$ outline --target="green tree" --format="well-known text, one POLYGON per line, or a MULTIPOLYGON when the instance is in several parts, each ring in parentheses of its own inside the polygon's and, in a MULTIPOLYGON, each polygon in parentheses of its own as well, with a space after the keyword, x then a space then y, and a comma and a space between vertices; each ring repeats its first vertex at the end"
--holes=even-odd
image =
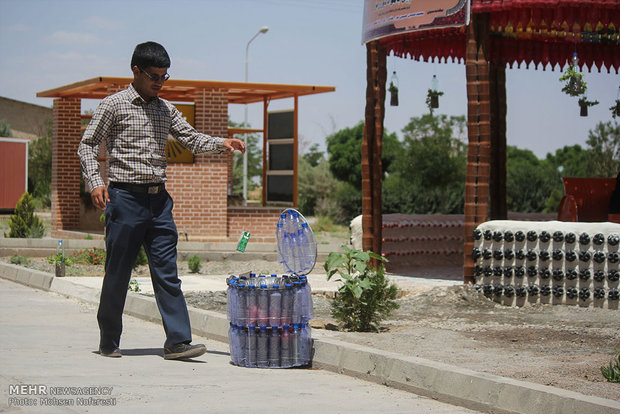
POLYGON ((554 154, 548 153, 546 159, 558 172, 563 177, 587 177, 593 174, 589 171, 591 167, 591 153, 578 145, 566 146, 555 151, 554 154))
POLYGON ((9 222, 10 233, 5 233, 5 237, 14 238, 41 238, 44 233, 44 226, 42 222, 38 217, 33 214, 35 210, 31 195, 27 192, 20 197, 15 208, 15 214, 11 215, 9 222))
POLYGON ((28 151, 28 188, 30 193, 32 193, 38 204, 42 207, 49 207, 51 203, 52 142, 52 129, 51 120, 46 120, 46 135, 38 138, 30 143, 28 151))
MULTIPOLYGON (((350 184, 361 191, 361 145, 363 140, 364 122, 360 121, 356 126, 340 130, 326 138, 327 144, 327 151, 329 155, 329 167, 335 178, 339 180, 350 184)), ((383 172, 386 172, 390 167, 400 149, 400 144, 395 133, 390 134, 384 132, 382 144, 382 154, 381 159, 383 172)))
POLYGON ((541 212, 545 210, 547 200, 550 195, 561 183, 559 173, 552 163, 545 160, 539 160, 532 151, 517 148, 513 146, 507 146, 507 180, 506 184, 507 200, 507 206, 509 211, 526 213, 541 212))
POLYGON ((302 158, 308 162, 311 167, 316 167, 321 161, 324 157, 324 153, 321 151, 319 151, 319 144, 314 143, 307 152, 302 155, 302 158))
POLYGON ((455 213, 463 211, 463 198, 466 163, 466 146, 463 140, 465 128, 465 116, 434 116, 427 114, 420 117, 413 117, 403 130, 404 137, 402 147, 390 169, 384 190, 385 209, 391 212, 416 213, 455 213))
POLYGON ((298 192, 298 199, 299 209, 303 214, 309 216, 320 215, 333 218, 339 216, 337 204, 330 200, 337 187, 338 183, 331 173, 326 159, 322 155, 318 160, 316 165, 312 165, 305 155, 299 159, 298 192))
POLYGON ((587 142, 590 148, 591 156, 591 170, 594 177, 615 177, 620 171, 620 126, 616 121, 610 122, 600 122, 595 126, 594 130, 590 130, 587 142))
MULTIPOLYGON (((258 135, 254 134, 248 134, 246 147, 247 159, 247 186, 248 192, 260 186, 259 182, 263 172, 262 159, 262 150, 259 146, 260 139, 258 135)), ((235 152, 233 159, 233 183, 232 194, 236 196, 242 196, 243 190, 243 153, 235 152)), ((234 127, 244 127, 251 128, 241 123, 236 123, 229 120, 229 126, 234 127)), ((243 140, 243 137, 238 138, 243 140)))
POLYGON ((0 119, 0 137, 13 137, 13 136, 12 130, 7 120, 1 119, 0 119))

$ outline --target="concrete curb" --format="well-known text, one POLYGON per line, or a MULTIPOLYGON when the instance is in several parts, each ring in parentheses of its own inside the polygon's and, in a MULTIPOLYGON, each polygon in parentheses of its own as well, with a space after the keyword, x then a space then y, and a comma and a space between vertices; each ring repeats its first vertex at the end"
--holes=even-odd
MULTIPOLYGON (((547 414, 551 413, 574 414, 620 414, 620 402, 581 394, 552 387, 477 372, 441 363, 343 342, 329 338, 329 334, 314 330, 313 335, 313 366, 352 376, 430 397, 445 402, 481 411, 490 410, 496 413, 547 414)), ((98 304, 99 290, 71 282, 69 278, 58 278, 46 273, 10 264, 0 263, 0 277, 35 288, 53 292, 89 303, 98 304)), ((188 307, 193 333, 218 341, 228 342, 228 322, 224 314, 188 307)), ((154 298, 129 292, 124 313, 143 319, 156 322, 161 320, 154 298)))

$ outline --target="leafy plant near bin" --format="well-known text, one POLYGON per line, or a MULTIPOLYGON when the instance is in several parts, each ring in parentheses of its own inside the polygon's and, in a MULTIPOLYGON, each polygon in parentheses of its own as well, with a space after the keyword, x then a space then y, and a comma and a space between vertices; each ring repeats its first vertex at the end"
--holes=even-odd
POLYGON ((53 255, 52 255, 47 258, 48 262, 49 263, 58 266, 63 264, 66 266, 71 266, 73 263, 73 261, 63 253, 57 253, 53 255))
POLYGON ((385 275, 385 269, 383 263, 388 260, 377 254, 349 248, 343 245, 342 252, 331 252, 324 265, 328 280, 337 275, 343 283, 336 292, 332 306, 332 315, 344 324, 344 329, 363 332, 379 331, 379 322, 400 306, 395 301, 399 290, 395 284, 390 284, 385 275), (371 258, 378 262, 376 270, 370 263, 371 258))
POLYGON ((608 382, 616 383, 620 383, 620 349, 617 349, 615 357, 610 360, 609 366, 604 366, 600 367, 602 375, 606 378, 608 382))

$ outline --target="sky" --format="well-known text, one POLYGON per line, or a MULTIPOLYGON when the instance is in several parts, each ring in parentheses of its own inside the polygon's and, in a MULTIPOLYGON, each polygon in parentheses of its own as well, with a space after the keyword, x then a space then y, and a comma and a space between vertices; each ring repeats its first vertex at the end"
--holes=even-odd
MULTIPOLYGON (((262 26, 268 26, 269 30, 252 41, 249 48, 248 81, 255 82, 335 86, 335 92, 299 98, 299 132, 303 150, 316 143, 324 150, 326 136, 346 127, 352 127, 364 119, 366 79, 366 48, 361 42, 363 0, 105 0, 0 0, 0 96, 50 107, 53 99, 36 97, 35 93, 99 76, 132 77, 129 64, 135 44, 151 40, 163 44, 171 57, 170 76, 176 79, 230 81, 244 81, 246 45, 262 26)), ((540 158, 566 145, 578 144, 585 148, 589 131, 599 122, 611 121, 610 106, 617 100, 620 78, 615 72, 586 72, 584 77, 588 85, 588 98, 602 103, 589 109, 589 117, 580 117, 577 99, 561 93, 560 70, 524 68, 506 69, 507 101, 507 144, 531 150, 540 158)), ((438 76, 440 90, 444 91, 437 114, 465 115, 467 110, 465 65, 456 63, 421 62, 389 56, 387 60, 388 82, 395 70, 399 84, 399 107, 391 107, 387 96, 385 128, 402 138, 402 130, 411 119, 427 112, 425 101, 433 74, 438 76)), ((252 127, 262 128, 262 104, 250 104, 248 108, 248 121, 252 127)), ((243 105, 230 105, 229 112, 231 121, 243 122, 243 105)), ((293 100, 272 101, 268 110, 293 109, 293 100)), ((82 110, 94 110, 99 101, 83 100, 82 110)))

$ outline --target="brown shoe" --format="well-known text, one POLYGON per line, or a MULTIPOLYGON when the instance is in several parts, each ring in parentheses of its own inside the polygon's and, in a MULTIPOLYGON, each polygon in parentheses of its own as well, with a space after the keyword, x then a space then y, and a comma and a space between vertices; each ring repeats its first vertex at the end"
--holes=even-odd
POLYGON ((206 348, 204 344, 188 345, 190 344, 181 343, 173 345, 164 347, 164 359, 181 359, 194 358, 202 355, 206 352, 206 348))

